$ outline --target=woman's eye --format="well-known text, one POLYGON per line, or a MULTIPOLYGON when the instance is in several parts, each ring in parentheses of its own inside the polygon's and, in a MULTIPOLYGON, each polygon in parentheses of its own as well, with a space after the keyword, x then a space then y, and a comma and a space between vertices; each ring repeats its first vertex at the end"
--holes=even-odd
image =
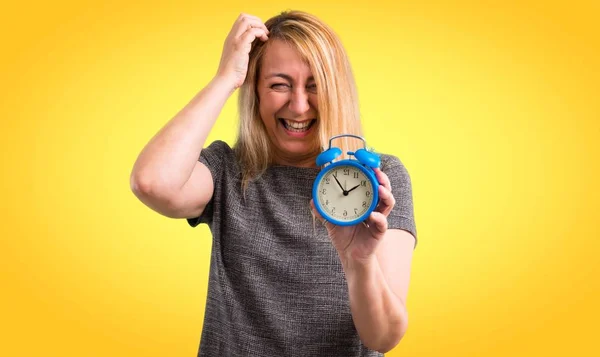
POLYGON ((275 83, 270 86, 271 89, 285 89, 289 86, 287 84, 281 83, 275 83))
POLYGON ((307 90, 311 91, 312 92, 316 92, 317 88, 317 85, 315 84, 310 84, 312 85, 307 86, 307 90))

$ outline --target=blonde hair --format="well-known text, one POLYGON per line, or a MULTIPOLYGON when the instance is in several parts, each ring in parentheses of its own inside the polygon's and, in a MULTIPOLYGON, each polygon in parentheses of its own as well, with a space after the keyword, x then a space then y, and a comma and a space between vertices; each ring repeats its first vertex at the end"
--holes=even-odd
MULTIPOLYGON (((262 59, 269 44, 274 40, 281 40, 291 45, 309 65, 316 83, 319 107, 318 112, 318 133, 320 148, 328 147, 330 138, 335 135, 342 134, 362 135, 358 98, 354 77, 346 52, 340 40, 333 30, 315 16, 301 11, 286 11, 266 21, 265 25, 269 30, 269 40, 265 41, 255 40, 250 51, 248 70, 245 81, 240 88, 238 103, 240 119, 237 141, 234 148, 242 169, 242 186, 245 188, 250 180, 261 175, 272 161, 271 144, 265 127, 260 116, 257 89, 258 80, 262 59)), ((355 151, 363 142, 342 137, 331 144, 341 148, 345 154, 348 150, 355 151)))

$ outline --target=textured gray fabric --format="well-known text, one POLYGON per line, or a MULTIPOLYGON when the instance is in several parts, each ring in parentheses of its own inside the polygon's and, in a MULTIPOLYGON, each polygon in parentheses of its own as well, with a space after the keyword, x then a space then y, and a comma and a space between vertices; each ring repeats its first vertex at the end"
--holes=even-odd
MULTIPOLYGON (((187 220, 193 228, 201 223, 209 224, 213 237, 208 291, 204 323, 198 356, 329 356, 383 356, 363 346, 353 324, 349 304, 347 283, 337 253, 330 242, 324 227, 313 221, 309 203, 312 192, 312 185, 320 169, 272 166, 258 179, 249 184, 244 200, 241 189, 240 171, 232 149, 223 141, 216 141, 201 152, 200 160, 212 173, 214 184, 213 198, 201 216, 187 220)), ((406 229, 416 237, 410 180, 407 172, 399 160, 392 156, 382 155, 382 169, 390 178, 397 204, 388 219, 390 228, 406 229)))

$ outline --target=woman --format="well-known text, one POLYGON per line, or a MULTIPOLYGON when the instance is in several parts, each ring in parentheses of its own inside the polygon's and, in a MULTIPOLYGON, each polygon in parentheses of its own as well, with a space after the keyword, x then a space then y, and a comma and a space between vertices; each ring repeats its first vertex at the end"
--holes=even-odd
MULTIPOLYGON (((149 142, 137 159, 131 175, 132 190, 142 202, 163 215, 175 218, 186 218, 192 227, 204 222, 211 227, 213 241, 206 313, 199 352, 202 356, 378 356, 397 345, 407 329, 406 299, 412 254, 416 241, 410 178, 402 163, 394 156, 382 155, 382 170, 376 170, 379 183, 380 204, 363 225, 338 227, 324 221, 315 211, 311 199, 311 187, 320 169, 314 161, 330 137, 337 134, 361 134, 357 96, 351 69, 342 45, 333 31, 313 15, 294 11, 280 14, 264 23, 255 16, 241 14, 226 39, 219 68, 214 79, 149 142), (226 100, 239 88, 240 127, 237 141, 233 149, 220 140, 204 148, 205 141, 226 100), (314 225, 315 218, 324 224, 314 225)), ((349 139, 339 143, 345 153, 358 145, 349 139)))

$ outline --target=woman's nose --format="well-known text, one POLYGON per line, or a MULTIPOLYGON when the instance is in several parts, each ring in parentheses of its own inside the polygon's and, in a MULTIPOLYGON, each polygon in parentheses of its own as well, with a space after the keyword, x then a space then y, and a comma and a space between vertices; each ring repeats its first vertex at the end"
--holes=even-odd
POLYGON ((303 89, 297 89, 293 91, 292 96, 290 100, 289 109, 293 112, 297 114, 302 114, 306 112, 310 109, 310 104, 308 100, 308 93, 303 89))

